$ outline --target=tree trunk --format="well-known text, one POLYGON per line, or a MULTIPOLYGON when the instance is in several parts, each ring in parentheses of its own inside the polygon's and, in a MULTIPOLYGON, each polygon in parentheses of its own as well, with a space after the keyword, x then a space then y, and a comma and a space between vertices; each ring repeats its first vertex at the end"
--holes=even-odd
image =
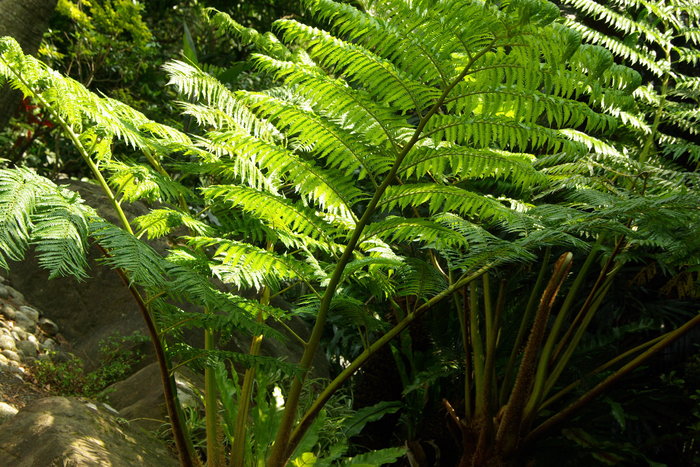
MULTIPOLYGON (((25 54, 35 54, 39 47, 43 34, 46 30, 58 0, 0 0, 0 36, 11 36, 15 38, 22 48, 25 54)), ((20 96, 18 92, 12 90, 7 86, 2 86, 0 90, 0 130, 5 126, 16 109, 20 96)))

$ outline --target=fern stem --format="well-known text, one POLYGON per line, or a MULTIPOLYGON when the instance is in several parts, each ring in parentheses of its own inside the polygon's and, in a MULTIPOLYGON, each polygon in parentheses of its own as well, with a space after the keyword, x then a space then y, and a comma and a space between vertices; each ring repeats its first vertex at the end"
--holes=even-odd
MULTIPOLYGON (((205 414, 206 447, 207 457, 207 467, 219 467, 223 466, 223 452, 218 437, 218 423, 217 404, 218 398, 215 371, 210 365, 206 365, 204 377, 205 381, 205 398, 204 402, 205 414)), ((204 349, 208 352, 215 349, 215 343, 214 334, 212 330, 208 328, 204 330, 204 349)), ((211 310, 205 310, 205 313, 211 313, 211 310)))
MULTIPOLYGON (((245 371, 241 394, 238 401, 239 405, 235 426, 233 446, 231 452, 231 467, 243 467, 245 458, 246 432, 246 428, 252 397, 253 384, 255 380, 256 368, 252 366, 245 371)), ((248 355, 255 356, 259 354, 263 338, 261 334, 253 337, 248 355)), ((262 312, 258 312, 258 322, 262 324, 262 312)))
POLYGON ((592 400, 605 391, 612 385, 617 382, 623 377, 681 337, 696 326, 700 324, 700 312, 696 316, 688 321, 680 327, 670 332, 661 340, 601 382, 574 402, 536 427, 523 441, 523 447, 530 444, 561 424, 592 400))
POLYGON ((475 401, 475 412, 478 416, 483 412, 484 362, 483 343, 480 330, 479 313, 478 288, 474 282, 469 287, 469 326, 472 355, 472 365, 474 377, 475 401))
POLYGON ((335 267, 321 301, 317 317, 307 346, 300 362, 301 374, 295 377, 289 392, 283 415, 272 450, 268 465, 275 467, 285 465, 295 446, 289 442, 301 394, 303 384, 318 348, 333 297, 342 277, 344 269, 350 260, 364 229, 370 222, 380 200, 386 190, 393 181, 404 159, 419 140, 421 134, 428 122, 440 109, 452 89, 467 76, 473 63, 489 51, 497 40, 495 36, 490 43, 475 55, 465 64, 465 68, 443 92, 435 103, 418 124, 411 138, 398 154, 391 168, 369 202, 362 216, 358 222, 344 250, 335 267))
MULTIPOLYGON (((248 416, 252 400, 252 396, 253 384, 255 380, 256 368, 254 365, 245 370, 241 394, 239 398, 238 409, 235 425, 234 438, 231 454, 231 467, 243 467, 245 459, 246 431, 248 416)), ((263 334, 253 336, 249 351, 249 355, 256 356, 260 354, 263 338, 263 334)), ((270 287, 266 285, 263 289, 260 299, 261 305, 269 305, 271 293, 270 287)), ((261 309, 257 314, 256 321, 258 324, 262 324, 265 318, 261 309)), ((267 251, 274 250, 274 244, 269 240, 266 247, 267 251)), ((263 390, 266 388, 260 388, 257 390, 263 390)))
POLYGON ((625 358, 655 344, 669 335, 672 331, 671 331, 641 344, 620 354, 591 371, 583 377, 571 383, 543 402, 538 408, 541 410, 549 406, 574 389, 584 381, 601 372, 609 368, 625 358))
POLYGON ((531 390, 536 360, 544 335, 547 321, 555 299, 570 269, 573 255, 565 252, 556 262, 549 282, 542 295, 536 316, 534 320, 513 389, 509 399, 496 435, 496 443, 503 454, 507 454, 513 451, 518 444, 523 411, 526 402, 531 390))
MULTIPOLYGON (((183 421, 182 410, 178 400, 175 378, 169 371, 169 362, 165 350, 151 314, 142 297, 121 269, 115 269, 118 275, 133 297, 145 321, 152 345, 153 345, 159 367, 166 408, 171 424, 171 428, 176 446, 181 467, 193 467, 199 463, 195 457, 194 450, 183 421)), ((108 252, 98 245, 105 256, 110 256, 108 252)))
POLYGON ((521 319, 519 328, 503 377, 499 399, 500 405, 504 405, 506 403, 517 359, 522 349, 521 348, 527 332, 532 316, 535 311, 537 303, 536 299, 543 284, 549 262, 551 255, 551 247, 547 247, 542 262, 537 278, 529 297, 525 310, 521 319))
MULTIPOLYGON (((156 355, 162 379, 167 412, 171 421, 171 426, 176 445, 181 466, 185 467, 194 466, 194 452, 182 420, 182 412, 177 397, 175 382, 168 369, 169 363, 152 316, 148 308, 140 294, 129 281, 124 271, 117 269, 118 274, 131 293, 141 312, 147 327, 156 355)), ((41 104, 68 136, 91 171, 109 200, 125 230, 133 235, 133 230, 125 214, 99 169, 92 159, 76 133, 64 118, 52 108, 40 93, 33 92, 32 94, 41 104)), ((24 85, 27 90, 31 89, 28 83, 12 67, 8 67, 15 75, 16 79, 24 85)), ((105 255, 110 254, 100 247, 105 255)))
POLYGON ((552 360, 552 353, 561 329, 576 296, 596 256, 602 237, 600 237, 589 253, 570 288, 555 320, 540 353, 531 396, 527 406, 525 410, 525 414, 534 414, 537 405, 545 395, 545 384, 549 375, 547 371, 551 368, 552 360))
POLYGON ((459 294, 455 294, 455 303, 457 310, 458 317, 460 325, 460 331, 464 355, 464 407, 465 405, 464 413, 466 419, 471 419, 473 411, 471 394, 472 380, 471 357, 469 338, 469 328, 467 319, 468 313, 466 291, 463 287, 461 291, 461 296, 462 302, 459 301, 459 294))

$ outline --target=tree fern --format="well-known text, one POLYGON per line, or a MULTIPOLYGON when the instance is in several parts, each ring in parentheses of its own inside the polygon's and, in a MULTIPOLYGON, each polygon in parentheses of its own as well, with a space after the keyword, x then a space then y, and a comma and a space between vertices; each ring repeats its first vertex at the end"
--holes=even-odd
MULTIPOLYGON (((88 234, 109 253, 105 263, 126 272, 130 280, 152 294, 160 327, 178 332, 184 323, 228 333, 240 328, 254 336, 281 338, 262 323, 267 316, 282 320, 289 312, 311 316, 315 324, 287 395, 285 411, 268 465, 284 465, 330 394, 375 351, 443 298, 460 303, 456 294, 486 271, 512 263, 533 262, 542 246, 571 247, 584 251, 592 237, 628 237, 641 246, 678 248, 677 238, 639 233, 689 205, 656 190, 660 170, 642 197, 638 188, 649 180, 643 171, 652 157, 630 157, 630 148, 614 140, 624 124, 659 142, 667 137, 637 115, 635 96, 653 107, 671 94, 639 87, 641 75, 614 61, 614 55, 600 45, 581 45, 588 32, 559 24, 559 9, 542 0, 518 0, 502 3, 448 0, 360 2, 362 9, 328 0, 303 1, 312 18, 327 31, 286 18, 274 24, 274 33, 263 34, 244 28, 223 13, 212 12, 212 23, 254 49, 250 62, 273 83, 268 90, 231 90, 195 65, 175 60, 166 66, 171 85, 181 94, 181 110, 196 121, 195 137, 151 121, 123 104, 95 95, 22 54, 11 40, 0 42, 0 74, 53 111, 99 179, 106 172, 113 206, 141 199, 166 203, 134 221, 139 235, 162 236, 183 225, 190 230, 164 258, 126 230, 93 218, 65 238, 84 242, 88 234), (297 424, 300 396, 325 326, 337 311, 357 327, 366 350, 325 390, 297 424), (371 307, 391 309, 393 297, 412 296, 415 307, 373 344, 366 329, 386 330, 371 307), (310 292, 287 313, 268 304, 276 293, 293 301, 310 292), (190 313, 171 304, 180 300, 200 305, 207 313, 190 313), (214 287, 214 277, 246 296, 260 295, 256 301, 214 287), (138 151, 127 158, 117 149, 121 143, 138 151), (629 221, 640 208, 647 213, 629 221)), ((57 250, 50 219, 30 190, 23 187, 14 198, 2 193, 2 252, 15 260, 23 255, 36 230, 36 243, 57 250)), ((272 368, 271 361, 249 356, 232 355, 210 347, 203 351, 179 344, 181 356, 211 362, 227 357, 250 367, 272 368)), ((688 106, 679 104, 672 109, 674 124, 690 132, 695 116, 688 106)), ((61 257, 42 253, 56 270, 67 271, 81 252, 77 248, 61 257)), ((610 21, 628 32, 633 23, 609 14, 610 21)), ((679 89, 697 94, 697 83, 687 79, 679 89)), ((688 227, 694 218, 692 213, 675 224, 688 227)), ((658 38, 650 28, 638 30, 651 40, 658 38)), ((243 440, 245 424, 240 422, 236 437, 243 440)), ((241 464, 243 452, 233 450, 234 461, 241 464)), ((669 138, 669 152, 683 151, 669 138)), ((681 51, 684 60, 693 61, 692 51, 681 51)), ((7 175, 9 188, 21 183, 7 175)))

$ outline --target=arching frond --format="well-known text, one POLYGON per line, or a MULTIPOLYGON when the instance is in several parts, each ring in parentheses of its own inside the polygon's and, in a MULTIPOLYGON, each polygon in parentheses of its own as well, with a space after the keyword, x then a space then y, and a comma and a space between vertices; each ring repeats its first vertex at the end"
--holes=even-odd
MULTIPOLYGON (((201 102, 202 106, 196 107, 191 104, 183 103, 183 108, 190 111, 190 113, 203 123, 216 123, 227 124, 239 127, 259 138, 269 140, 280 136, 274 127, 267 122, 256 117, 230 90, 214 77, 190 64, 180 61, 172 61, 163 66, 169 77, 169 84, 174 86, 182 95, 197 102, 201 102), (208 109, 208 113, 204 114, 203 109, 208 109)), ((217 129, 226 129, 226 126, 218 126, 217 129)))
POLYGON ((398 207, 403 209, 410 206, 419 206, 427 203, 427 210, 432 214, 440 212, 454 212, 465 215, 465 214, 474 215, 482 219, 505 219, 509 214, 508 210, 496 200, 457 187, 426 183, 424 184, 410 184, 389 187, 379 206, 384 211, 390 211, 398 207))
POLYGON ((309 281, 316 270, 288 255, 280 254, 260 248, 255 247, 249 244, 228 239, 205 237, 184 237, 189 245, 198 249, 213 248, 212 258, 214 262, 209 265, 213 273, 223 281, 234 285, 240 288, 254 288, 259 289, 265 284, 278 286, 280 281, 295 279, 309 281))
POLYGON ((419 242, 424 244, 429 247, 442 248, 450 247, 457 248, 461 246, 467 246, 464 238, 458 233, 430 219, 418 218, 407 218, 395 216, 390 216, 383 220, 370 224, 365 231, 363 235, 363 239, 369 239, 376 236, 390 244, 409 244, 412 242, 419 242))
POLYGON ((271 120, 288 134, 295 137, 302 145, 306 146, 318 156, 324 158, 329 167, 341 169, 347 176, 358 170, 360 179, 370 176, 372 179, 387 172, 393 159, 378 151, 370 145, 369 141, 364 140, 363 136, 341 126, 332 120, 316 114, 307 109, 300 108, 270 96, 260 93, 249 93, 243 96, 258 113, 271 120))
POLYGON ((336 75, 342 75, 350 82, 361 86, 371 94, 376 100, 401 112, 426 109, 432 101, 438 97, 438 91, 434 88, 413 80, 398 69, 391 62, 373 54, 366 49, 341 40, 321 30, 307 26, 292 20, 281 20, 275 23, 275 27, 282 31, 282 35, 285 40, 303 45, 306 51, 317 63, 336 75))
POLYGON ((324 220, 312 210, 298 203, 294 203, 287 199, 264 192, 240 186, 224 185, 206 187, 201 191, 207 199, 225 201, 237 206, 259 218, 274 229, 288 230, 296 234, 308 237, 319 242, 318 245, 330 250, 336 249, 332 238, 335 234, 336 228, 324 220))
POLYGON ((166 208, 152 210, 146 214, 135 218, 134 222, 140 230, 137 235, 139 236, 145 233, 148 239, 158 238, 166 235, 179 227, 184 227, 198 234, 203 235, 211 233, 212 227, 201 220, 196 218, 190 214, 178 210, 166 208))
POLYGON ((420 179, 426 175, 437 176, 441 174, 449 179, 460 180, 476 178, 508 179, 516 186, 524 187, 546 183, 546 177, 535 169, 532 164, 534 158, 530 155, 523 153, 515 153, 485 148, 479 150, 455 145, 444 145, 439 147, 417 146, 408 154, 399 171, 401 177, 420 179))

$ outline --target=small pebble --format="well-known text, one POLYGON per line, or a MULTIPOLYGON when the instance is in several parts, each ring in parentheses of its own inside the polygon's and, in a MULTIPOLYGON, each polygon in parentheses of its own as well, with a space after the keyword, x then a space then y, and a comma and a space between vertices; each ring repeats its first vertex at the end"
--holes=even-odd
POLYGON ((1 424, 8 420, 18 413, 18 409, 4 402, 0 402, 0 424, 1 424))

